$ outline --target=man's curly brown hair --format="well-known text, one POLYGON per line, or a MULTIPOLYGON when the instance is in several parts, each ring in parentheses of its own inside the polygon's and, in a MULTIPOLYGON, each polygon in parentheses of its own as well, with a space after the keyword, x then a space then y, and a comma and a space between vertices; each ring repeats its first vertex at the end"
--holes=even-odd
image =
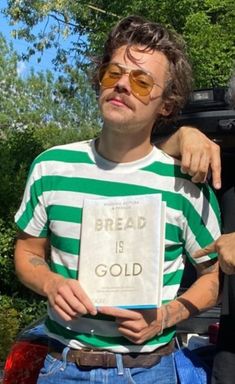
POLYGON ((191 67, 186 56, 185 49, 185 45, 181 37, 177 34, 167 29, 160 24, 148 21, 139 16, 130 16, 121 20, 111 31, 108 36, 104 46, 104 52, 99 64, 109 63, 115 51, 123 45, 127 45, 127 55, 133 60, 129 49, 136 44, 141 51, 158 51, 163 53, 167 58, 169 62, 169 78, 163 91, 162 99, 170 112, 168 116, 162 116, 162 120, 168 121, 175 120, 179 112, 186 102, 191 91, 192 77, 191 67))

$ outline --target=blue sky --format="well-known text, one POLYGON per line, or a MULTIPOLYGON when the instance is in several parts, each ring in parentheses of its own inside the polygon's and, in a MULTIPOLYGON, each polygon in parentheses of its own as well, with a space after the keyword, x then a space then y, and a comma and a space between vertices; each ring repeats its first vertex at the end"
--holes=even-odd
MULTIPOLYGON (((18 72, 22 77, 26 76, 30 73, 30 68, 34 68, 35 72, 48 70, 48 69, 54 72, 53 66, 52 64, 52 60, 55 56, 55 49, 49 49, 44 52, 42 56, 39 54, 32 56, 29 62, 25 61, 18 62, 18 72), (41 61, 39 64, 37 61, 38 57, 41 57, 41 61)), ((26 52, 28 44, 24 40, 20 39, 13 39, 11 36, 11 32, 13 29, 17 29, 17 25, 13 27, 9 25, 9 21, 1 12, 1 10, 6 6, 7 0, 1 0, 0 2, 0 31, 5 38, 6 38, 7 42, 12 42, 15 50, 19 53, 26 52)), ((43 27, 44 23, 42 25, 36 28, 35 31, 39 31, 43 27)), ((64 43, 66 45, 69 43, 65 40, 64 43)))

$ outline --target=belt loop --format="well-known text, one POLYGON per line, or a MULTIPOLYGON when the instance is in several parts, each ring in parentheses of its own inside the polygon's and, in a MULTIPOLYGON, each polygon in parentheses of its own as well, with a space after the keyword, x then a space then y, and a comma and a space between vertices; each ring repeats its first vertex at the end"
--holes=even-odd
POLYGON ((118 375, 124 375, 124 371, 123 362, 122 355, 120 354, 115 354, 116 361, 117 367, 118 375))
POLYGON ((63 350, 62 355, 63 364, 61 368, 59 369, 62 371, 64 371, 66 367, 67 360, 67 356, 70 349, 69 347, 65 347, 63 350))

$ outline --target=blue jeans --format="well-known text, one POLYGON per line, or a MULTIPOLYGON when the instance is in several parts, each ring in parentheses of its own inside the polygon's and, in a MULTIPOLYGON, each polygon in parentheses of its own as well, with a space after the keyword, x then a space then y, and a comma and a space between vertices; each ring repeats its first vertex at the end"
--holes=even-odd
POLYGON ((80 384, 78 383, 110 384, 177 384, 177 380, 174 361, 174 354, 162 357, 160 362, 151 368, 123 368, 121 355, 118 355, 117 362, 117 368, 79 368, 75 363, 67 362, 65 357, 64 361, 55 359, 55 358, 48 354, 45 359, 44 366, 41 370, 37 383, 38 384, 80 384))

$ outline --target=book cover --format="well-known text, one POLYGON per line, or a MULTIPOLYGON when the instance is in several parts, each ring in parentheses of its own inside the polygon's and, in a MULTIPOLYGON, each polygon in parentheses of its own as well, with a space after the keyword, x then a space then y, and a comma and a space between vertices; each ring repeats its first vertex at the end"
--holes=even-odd
POLYGON ((81 243, 79 262, 79 280, 83 288, 96 306, 114 306, 124 308, 154 308, 161 305, 163 278, 165 227, 165 204, 161 198, 161 194, 151 194, 153 195, 134 196, 110 198, 88 199, 84 201, 82 222, 81 243))

